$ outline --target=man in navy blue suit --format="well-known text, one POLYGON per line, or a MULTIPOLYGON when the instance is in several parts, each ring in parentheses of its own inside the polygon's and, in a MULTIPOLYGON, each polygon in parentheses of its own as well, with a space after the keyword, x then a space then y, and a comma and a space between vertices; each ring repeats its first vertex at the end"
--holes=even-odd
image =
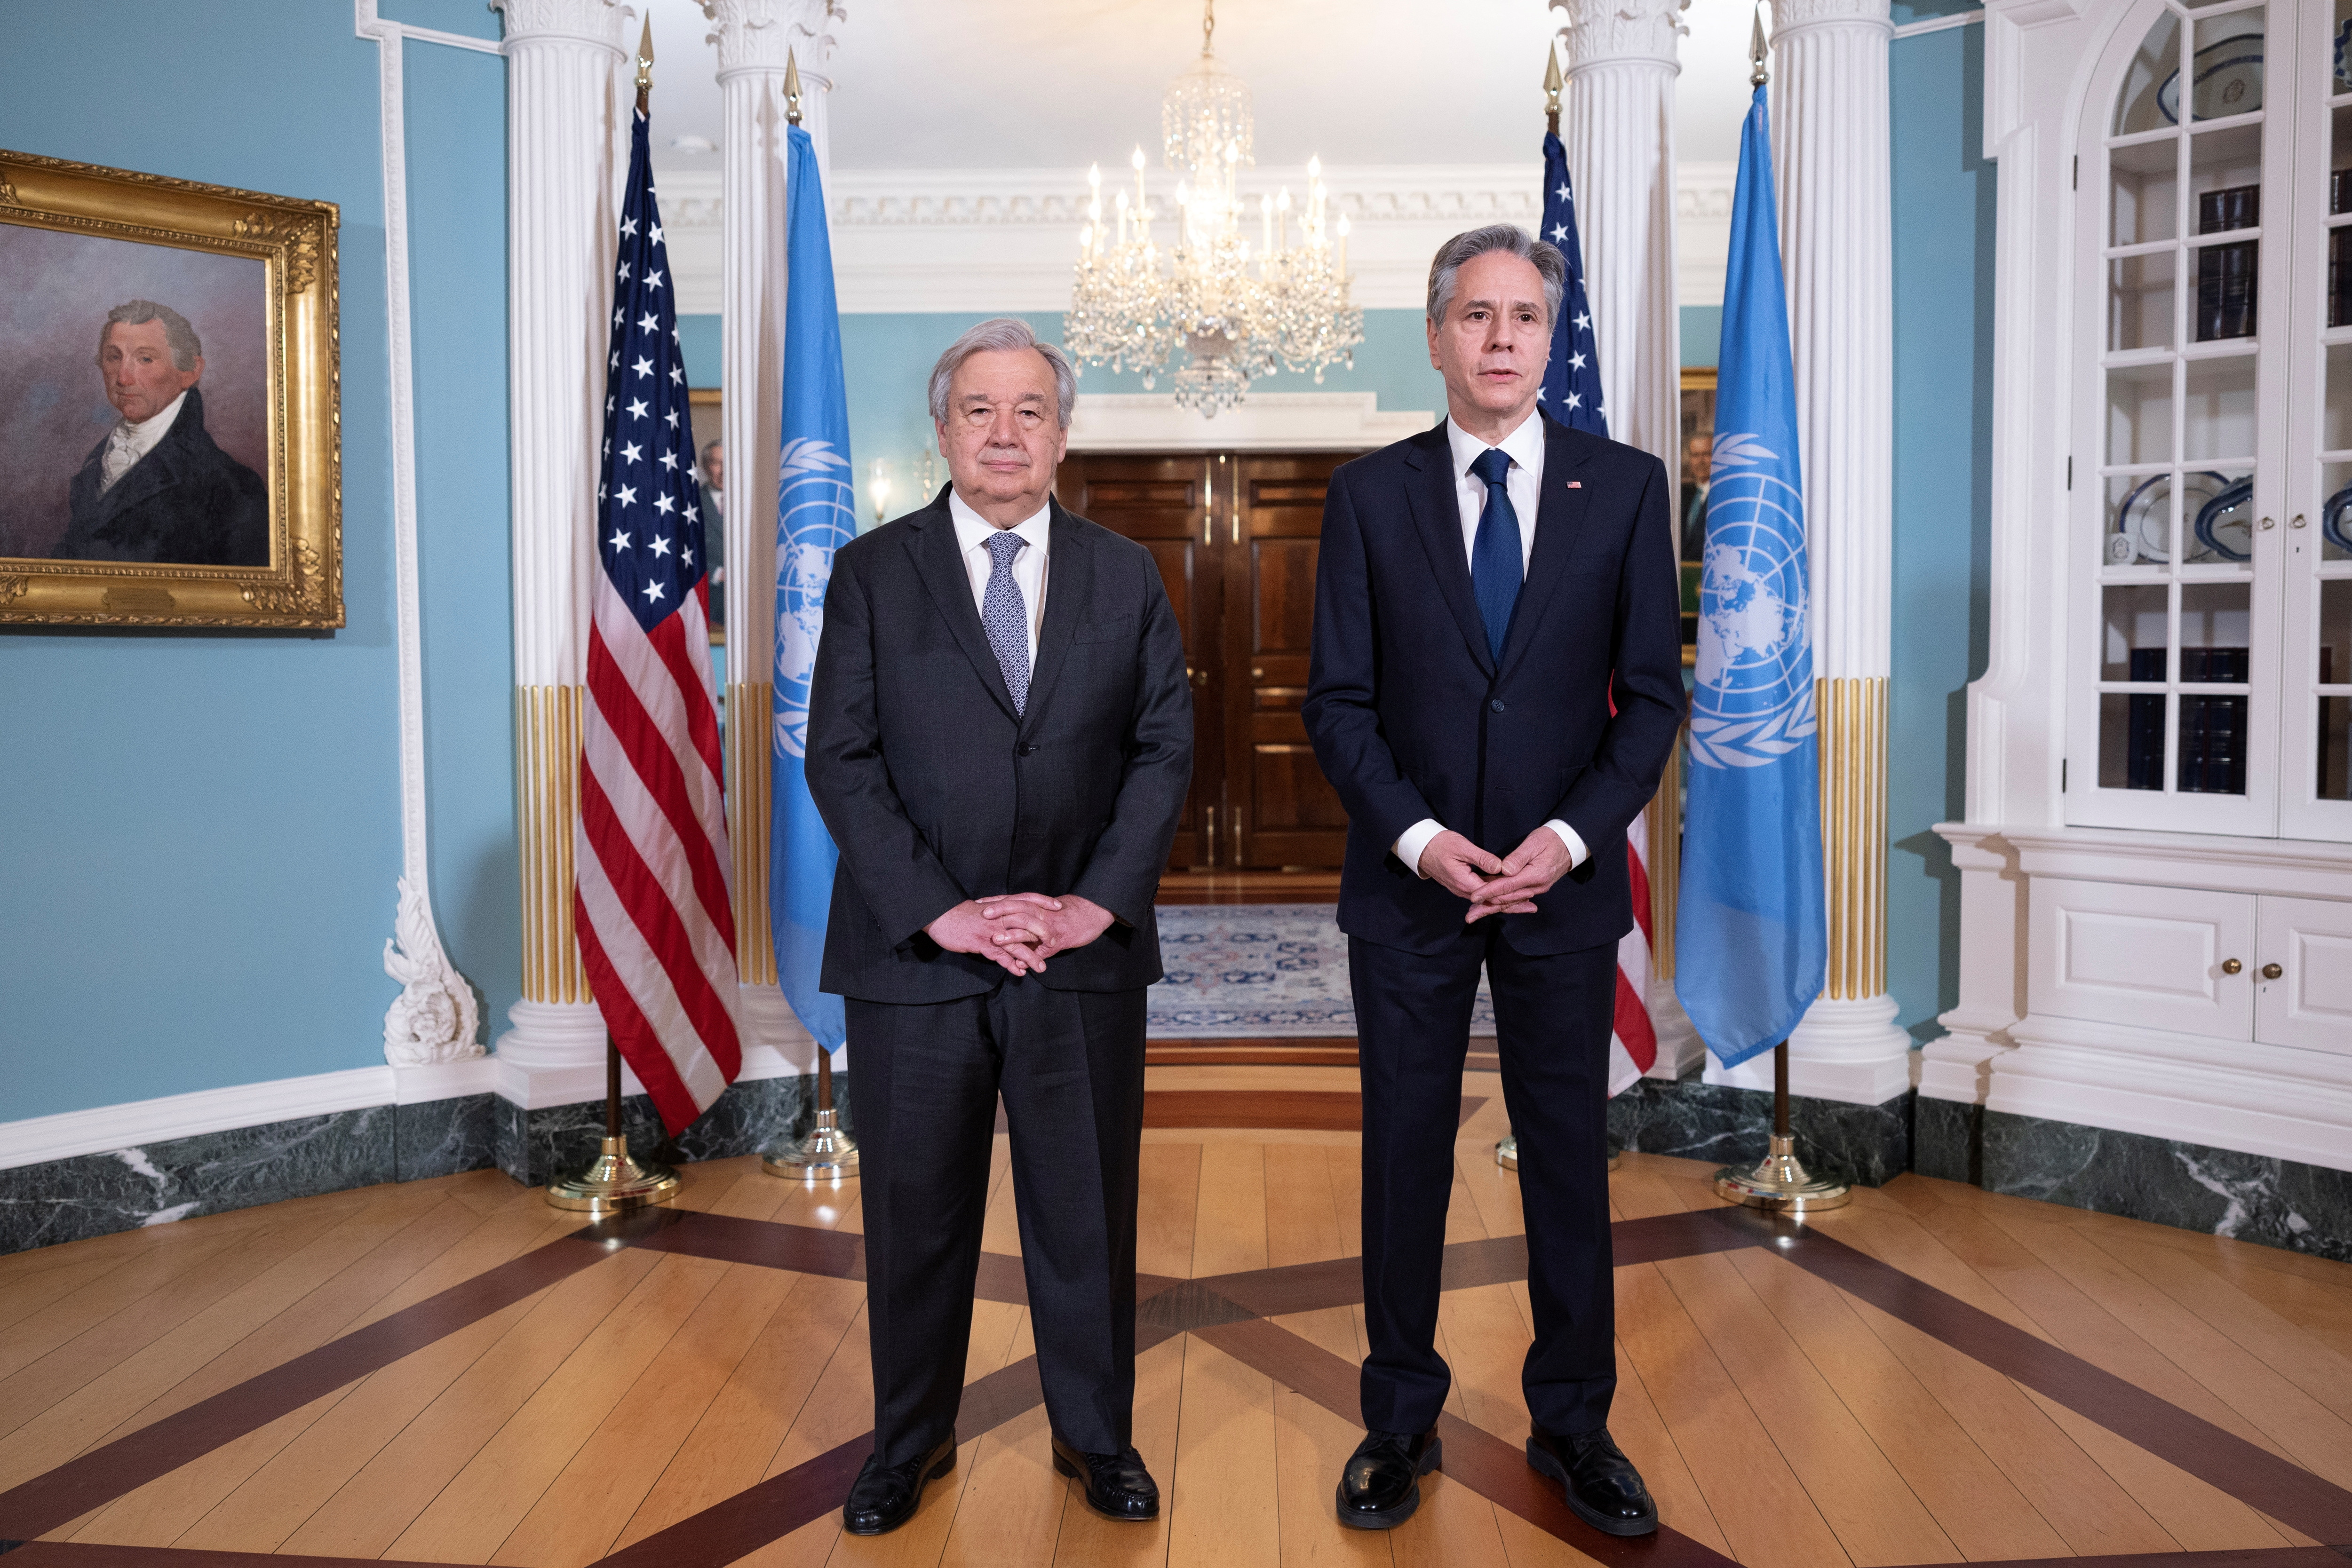
POLYGON ((1432 360, 1445 383, 1449 416, 1437 428, 1340 466, 1328 487, 1320 546, 1307 728, 1350 819, 1339 915, 1348 935, 1362 1074, 1364 1276, 1369 1352, 1360 1378, 1366 1437, 1342 1472, 1338 1511, 1349 1526, 1389 1529, 1410 1515, 1443 1453, 1433 1430, 1451 1377, 1434 1345, 1444 1227, 1468 1028, 1482 967, 1492 981, 1505 1098, 1517 1138, 1535 1337, 1523 1369, 1531 1465, 1562 1483, 1568 1503, 1594 1528, 1622 1536, 1655 1531, 1655 1506, 1606 1427, 1615 1377, 1604 1109, 1619 939, 1633 924, 1624 832, 1655 789, 1684 714, 1673 484, 1655 456, 1540 418, 1537 400, 1567 270, 1558 249, 1503 224, 1459 235, 1438 251, 1429 278, 1426 323, 1432 360))

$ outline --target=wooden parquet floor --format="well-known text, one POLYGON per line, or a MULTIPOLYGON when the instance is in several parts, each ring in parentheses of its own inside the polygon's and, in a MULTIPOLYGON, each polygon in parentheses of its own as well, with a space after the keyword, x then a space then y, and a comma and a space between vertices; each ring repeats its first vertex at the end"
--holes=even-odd
POLYGON ((752 1159, 692 1166, 674 1211, 589 1230, 491 1171, 301 1200, 0 1258, 0 1549, 8 1568, 214 1568, 299 1561, 687 1568, 978 1563, 1266 1568, 1306 1563, 1865 1565, 2060 1561, 2284 1568, 2352 1557, 2352 1267, 1907 1176, 1801 1230, 1717 1206, 1693 1163, 1632 1155, 1614 1176, 1621 1384, 1612 1427, 1656 1493, 1666 1529, 1650 1542, 1613 1542, 1585 1530, 1525 1467, 1518 1368, 1529 1334, 1518 1191, 1490 1155, 1505 1124, 1497 1081, 1473 1073, 1455 1165, 1441 1345, 1457 1376, 1444 1425, 1447 1466, 1408 1525, 1384 1535, 1344 1531, 1331 1517, 1336 1471, 1356 1440, 1358 1145, 1342 1068, 1155 1067, 1142 1173, 1137 1442, 1164 1490, 1164 1519, 1147 1528, 1097 1520, 1050 1468, 1000 1137, 957 1466, 900 1532, 870 1541, 841 1536, 836 1511, 870 1427, 856 1186, 820 1192, 765 1177, 752 1159))

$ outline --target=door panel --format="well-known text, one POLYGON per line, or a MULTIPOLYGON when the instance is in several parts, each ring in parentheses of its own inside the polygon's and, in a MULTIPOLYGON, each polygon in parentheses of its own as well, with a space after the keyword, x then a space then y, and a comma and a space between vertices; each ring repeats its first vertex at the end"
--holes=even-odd
POLYGON ((1316 764, 1298 711, 1307 686, 1315 580, 1323 502, 1330 474, 1347 454, 1241 455, 1234 461, 1227 524, 1226 596, 1225 772, 1231 867, 1248 870, 1337 869, 1343 859, 1347 821, 1338 797, 1316 764))
POLYGON ((2035 877, 2030 890, 2029 1003, 2034 1012, 2238 1040, 2252 1037, 2256 898, 2248 894, 2035 877))
POLYGON ((1224 759, 1222 714, 1214 701, 1216 667, 1222 653, 1223 583, 1211 527, 1215 458, 1202 455, 1156 456, 1073 455, 1056 476, 1056 496, 1071 511, 1148 547, 1159 567, 1180 627, 1193 688, 1195 727, 1194 775, 1170 860, 1171 870, 1205 868, 1214 863, 1213 811, 1222 793, 1224 759))
POLYGON ((2352 903, 2265 895, 2261 898, 2256 1037, 2264 1042, 2352 1054, 2352 903))
POLYGON ((1298 713, 1307 690, 1321 509, 1329 475, 1348 454, 1132 455, 1071 455, 1057 476, 1057 495, 1069 508, 1152 549, 1180 622, 1193 687, 1196 736, 1193 781, 1170 863, 1172 870, 1336 870, 1343 858, 1347 816, 1315 760, 1298 713))

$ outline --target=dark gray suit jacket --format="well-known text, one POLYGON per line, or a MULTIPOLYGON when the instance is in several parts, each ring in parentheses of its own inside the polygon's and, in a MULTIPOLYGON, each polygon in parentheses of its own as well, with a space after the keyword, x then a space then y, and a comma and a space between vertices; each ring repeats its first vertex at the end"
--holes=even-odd
POLYGON ((930 505, 845 545, 835 557, 813 685, 805 759, 809 790, 840 851, 822 970, 823 989, 871 1002, 937 1002, 991 991, 1005 973, 989 958, 941 951, 923 931, 964 898, 1022 892, 1080 895, 1113 912, 1118 923, 1089 946, 1051 957, 1042 981, 1054 989, 1107 991, 1142 988, 1161 977, 1153 903, 1191 779, 1193 716, 1180 632, 1154 559, 1147 549, 1052 504, 1045 612, 1025 708, 1017 717, 981 621, 943 490, 930 505))
POLYGON ((68 486, 69 528, 51 554, 57 559, 226 566, 267 566, 269 548, 268 496, 261 476, 218 447, 205 429, 201 389, 191 386, 169 432, 110 489, 100 493, 100 463, 108 442, 102 438, 68 486))

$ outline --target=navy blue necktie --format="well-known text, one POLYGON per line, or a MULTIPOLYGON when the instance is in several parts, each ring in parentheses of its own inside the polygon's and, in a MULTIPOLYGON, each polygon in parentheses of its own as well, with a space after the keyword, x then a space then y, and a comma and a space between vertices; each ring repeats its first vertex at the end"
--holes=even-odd
POLYGON ((1512 459, 1500 448, 1489 448, 1472 462, 1469 469, 1487 486, 1475 538, 1471 561, 1474 595, 1486 628, 1491 653, 1498 664, 1523 577, 1520 527, 1506 485, 1512 459))

